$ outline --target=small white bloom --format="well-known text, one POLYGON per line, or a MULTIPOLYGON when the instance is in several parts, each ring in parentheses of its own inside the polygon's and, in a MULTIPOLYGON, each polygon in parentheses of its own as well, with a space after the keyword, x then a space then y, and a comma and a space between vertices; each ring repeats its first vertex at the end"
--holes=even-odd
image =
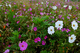
POLYGON ((74 30, 77 30, 78 26, 78 23, 74 20, 73 22, 72 20, 72 25, 71 25, 74 30))
POLYGON ((62 6, 65 8, 68 6, 66 5, 62 6))
POLYGON ((76 43, 76 45, 79 45, 79 43, 76 43))
POLYGON ((6 6, 9 6, 7 4, 6 2, 6 6))
POLYGON ((9 7, 11 7, 11 4, 9 4, 9 7))
POLYGON ((43 2, 40 3, 43 4, 43 2))
POLYGON ((71 10, 72 8, 72 6, 69 6, 68 9, 71 10))
POLYGON ((54 32, 54 28, 55 27, 52 26, 48 27, 48 33, 52 35, 55 31, 54 32))
POLYGON ((38 6, 38 2, 36 5, 38 6))
POLYGON ((63 27, 63 21, 57 21, 55 24, 55 26, 56 28, 61 30, 63 27))
POLYGON ((1 4, 0 6, 2 6, 1 4))
POLYGON ((57 6, 52 6, 52 9, 56 10, 57 8, 57 6))
POLYGON ((69 38, 69 43, 73 43, 76 39, 76 37, 73 33, 69 38))

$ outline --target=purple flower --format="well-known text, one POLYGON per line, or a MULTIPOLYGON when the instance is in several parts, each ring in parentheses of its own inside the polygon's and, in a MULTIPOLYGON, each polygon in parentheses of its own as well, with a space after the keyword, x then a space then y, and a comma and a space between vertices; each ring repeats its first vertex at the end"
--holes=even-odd
POLYGON ((11 45, 8 45, 9 48, 11 45))
POLYGON ((71 17, 67 16, 68 19, 71 19, 69 18, 71 17))
POLYGON ((59 20, 62 16, 63 15, 59 15, 59 20))
POLYGON ((33 30, 36 31, 37 31, 37 27, 34 27, 33 30))
POLYGON ((80 23, 80 21, 76 21, 79 23, 80 23))
POLYGON ((16 4, 14 1, 14 6, 16 4))
POLYGON ((7 12, 4 13, 7 14, 7 12))
POLYGON ((39 36, 37 39, 40 43, 41 39, 39 36))
POLYGON ((26 11, 26 9, 22 9, 25 11, 26 11))
POLYGON ((34 41, 36 44, 38 42, 38 38, 35 38, 34 41))
POLYGON ((68 29, 66 29, 67 34, 70 30, 68 29))
POLYGON ((64 28, 60 30, 62 31, 62 32, 66 30, 66 28, 64 28))
POLYGON ((52 18, 54 19, 54 15, 52 18))
POLYGON ((12 17, 15 18, 15 15, 12 17))
POLYGON ((32 8, 29 8, 30 11, 32 11, 32 8))
POLYGON ((76 9, 79 9, 77 6, 76 9))
POLYGON ((22 43, 20 41, 19 46, 21 51, 27 50, 25 49, 29 46, 28 45, 24 40, 22 43))
POLYGON ((26 26, 29 27, 29 25, 26 26))
POLYGON ((10 50, 8 48, 7 51, 6 49, 4 53, 9 53, 10 50))
POLYGON ((42 45, 45 45, 47 43, 43 41, 42 40, 42 45))
POLYGON ((19 40, 21 37, 21 35, 19 35, 19 40))
POLYGON ((44 39, 47 39, 47 36, 45 36, 44 39))
POLYGON ((62 19, 64 20, 64 16, 62 19))
POLYGON ((18 30, 19 32, 21 28, 18 28, 18 30))
POLYGON ((44 13, 40 12, 40 15, 44 15, 44 13))
POLYGON ((22 6, 25 7, 25 5, 22 6))
POLYGON ((19 22, 21 21, 17 21, 17 25, 19 22))

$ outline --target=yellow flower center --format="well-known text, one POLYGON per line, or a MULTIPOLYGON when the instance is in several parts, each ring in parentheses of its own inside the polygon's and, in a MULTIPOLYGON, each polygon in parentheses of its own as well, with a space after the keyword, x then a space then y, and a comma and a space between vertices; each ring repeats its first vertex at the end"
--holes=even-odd
POLYGON ((51 30, 52 32, 52 29, 51 30))
POLYGON ((74 27, 75 27, 74 23, 73 26, 74 27))
POLYGON ((71 41, 73 38, 74 37, 71 37, 71 41))
POLYGON ((61 24, 58 25, 61 26, 61 24))

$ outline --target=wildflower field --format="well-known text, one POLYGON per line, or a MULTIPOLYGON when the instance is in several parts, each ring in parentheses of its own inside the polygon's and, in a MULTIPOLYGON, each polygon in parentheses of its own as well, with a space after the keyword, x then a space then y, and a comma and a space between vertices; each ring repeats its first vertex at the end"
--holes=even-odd
POLYGON ((11 0, 13 1, 9 0, 4 0, 0 1, 0 53, 80 53, 80 2, 67 2, 48 0, 44 1, 40 0, 41 1, 35 0, 27 0, 24 2, 20 0, 21 1, 11 0))

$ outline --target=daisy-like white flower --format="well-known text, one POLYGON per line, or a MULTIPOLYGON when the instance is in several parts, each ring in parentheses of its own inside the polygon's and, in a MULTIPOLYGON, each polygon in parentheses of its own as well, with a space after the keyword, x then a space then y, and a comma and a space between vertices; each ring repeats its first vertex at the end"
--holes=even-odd
POLYGON ((72 8, 72 6, 69 6, 68 9, 71 10, 72 8))
POLYGON ((52 26, 48 27, 48 33, 52 35, 55 31, 54 32, 54 28, 55 27, 52 26))
POLYGON ((66 5, 62 6, 65 8, 68 6, 66 5))
POLYGON ((72 20, 72 25, 71 25, 74 30, 77 30, 78 26, 78 23, 74 20, 73 22, 72 20))
POLYGON ((11 4, 9 4, 9 7, 11 7, 11 4))
POLYGON ((69 43, 73 43, 76 39, 76 37, 73 33, 69 38, 69 43))
POLYGON ((55 24, 55 26, 56 28, 61 30, 63 27, 63 21, 57 21, 55 24))
POLYGON ((43 2, 40 3, 43 4, 43 2))
POLYGON ((2 6, 1 4, 0 7, 2 6))
POLYGON ((52 9, 56 10, 57 8, 57 6, 52 6, 52 9))

